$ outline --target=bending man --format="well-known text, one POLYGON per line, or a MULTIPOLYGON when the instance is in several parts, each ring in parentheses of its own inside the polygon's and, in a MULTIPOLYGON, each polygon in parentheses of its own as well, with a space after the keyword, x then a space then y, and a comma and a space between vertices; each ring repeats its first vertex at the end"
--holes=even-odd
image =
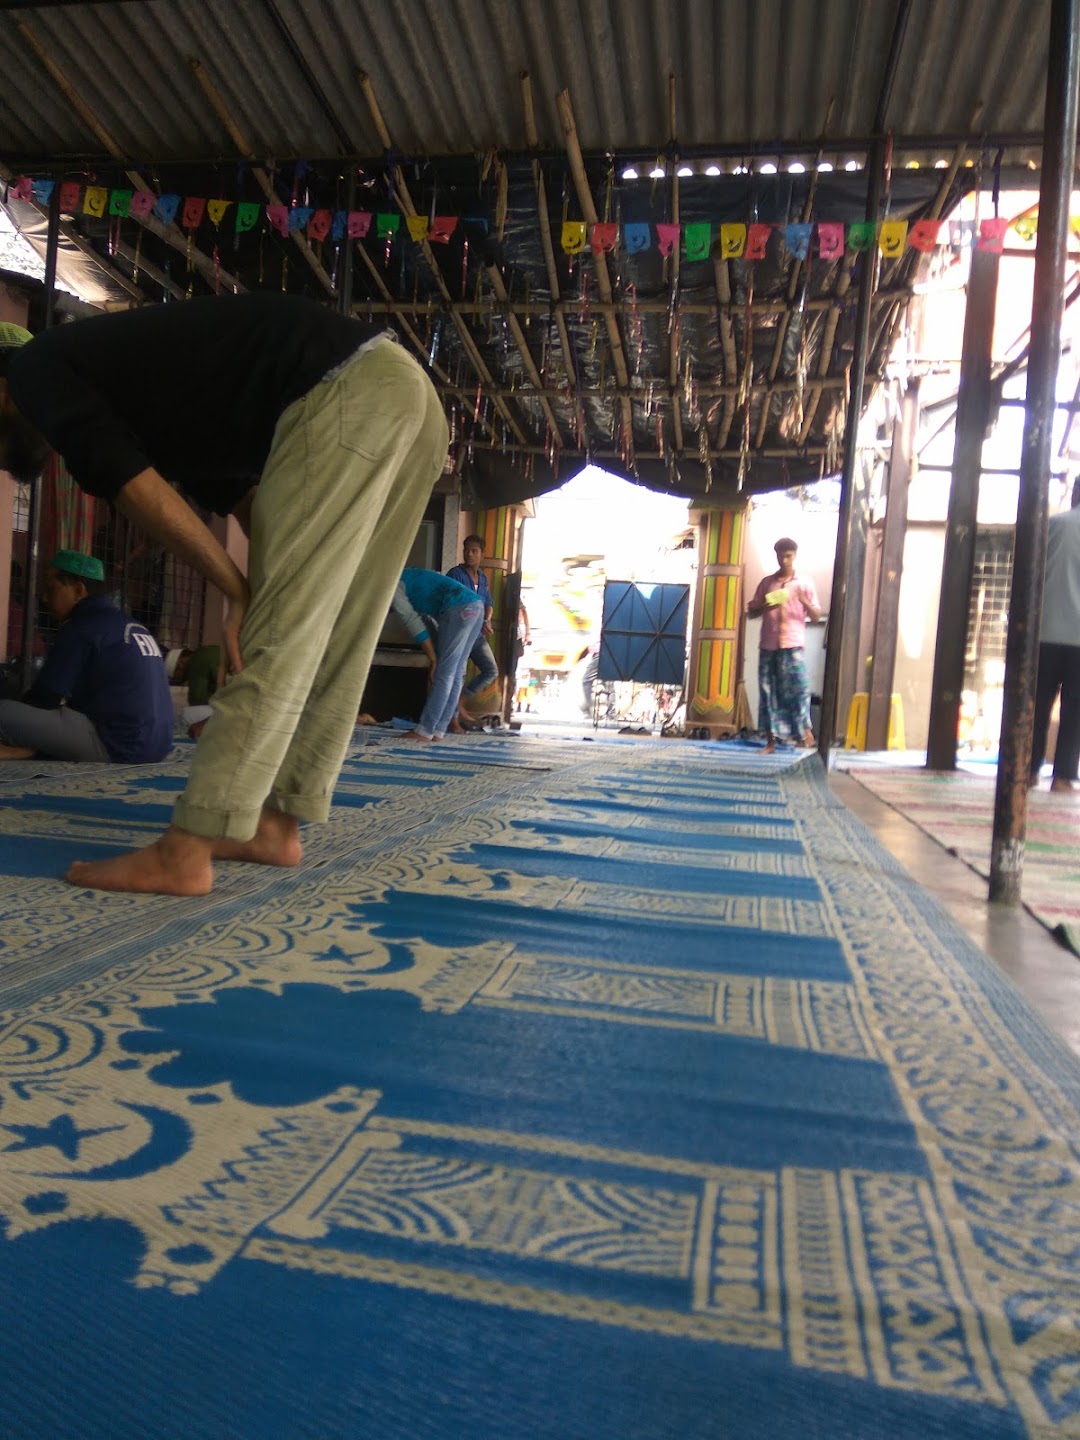
POLYGON ((298 297, 270 292, 147 307, 58 326, 0 358, 0 466, 25 479, 43 461, 43 437, 60 453, 83 490, 114 502, 123 515, 197 570, 228 599, 223 642, 233 675, 213 699, 213 715, 194 753, 190 778, 166 832, 149 847, 104 861, 72 865, 71 883, 107 889, 192 895, 212 888, 214 858, 292 865, 302 858, 298 822, 327 820, 333 788, 348 746, 378 632, 431 489, 445 461, 448 433, 438 398, 419 365, 386 334, 298 297), (235 514, 250 536, 249 582, 173 484, 219 515, 235 514))
POLYGON ((410 567, 404 570, 393 597, 393 607, 429 659, 429 694, 416 728, 408 733, 415 740, 440 740, 457 714, 468 656, 481 630, 484 614, 483 604, 470 588, 451 578, 425 569, 410 567), (424 616, 430 616, 437 625, 437 638, 433 641, 424 616))

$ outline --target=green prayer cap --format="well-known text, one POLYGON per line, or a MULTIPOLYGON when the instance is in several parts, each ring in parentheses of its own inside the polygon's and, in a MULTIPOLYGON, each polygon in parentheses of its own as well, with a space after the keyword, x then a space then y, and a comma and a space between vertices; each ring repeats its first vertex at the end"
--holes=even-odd
POLYGON ((101 559, 73 550, 60 550, 54 556, 50 565, 56 570, 81 579, 100 582, 104 582, 104 569, 101 559))
POLYGON ((0 322, 0 349, 6 349, 21 346, 33 339, 32 333, 23 327, 12 322, 0 322))

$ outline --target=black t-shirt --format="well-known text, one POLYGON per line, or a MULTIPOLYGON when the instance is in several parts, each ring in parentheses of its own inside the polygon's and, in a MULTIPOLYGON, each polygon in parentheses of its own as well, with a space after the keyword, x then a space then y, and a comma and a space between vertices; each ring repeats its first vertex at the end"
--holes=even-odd
POLYGON ((268 292, 167 303, 66 324, 47 330, 9 360, 8 381, 15 405, 63 457, 80 488, 111 501, 129 480, 151 466, 209 510, 227 515, 261 474, 278 420, 284 410, 385 326, 366 325, 300 297, 268 292))

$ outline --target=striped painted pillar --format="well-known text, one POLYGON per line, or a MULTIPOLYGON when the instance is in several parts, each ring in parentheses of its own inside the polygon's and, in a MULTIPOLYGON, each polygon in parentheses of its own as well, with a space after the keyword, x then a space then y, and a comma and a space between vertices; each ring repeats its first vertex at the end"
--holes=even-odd
POLYGON ((742 683, 743 597, 743 551, 749 504, 742 498, 728 505, 692 510, 692 517, 698 525, 698 576, 691 641, 687 722, 689 726, 704 725, 719 731, 736 730, 751 723, 742 683))
POLYGON ((510 505, 476 512, 474 530, 484 541, 484 554, 482 568, 487 577, 492 594, 494 630, 488 641, 499 665, 500 676, 507 674, 506 628, 504 599, 507 575, 518 568, 518 535, 520 527, 521 506, 510 505))

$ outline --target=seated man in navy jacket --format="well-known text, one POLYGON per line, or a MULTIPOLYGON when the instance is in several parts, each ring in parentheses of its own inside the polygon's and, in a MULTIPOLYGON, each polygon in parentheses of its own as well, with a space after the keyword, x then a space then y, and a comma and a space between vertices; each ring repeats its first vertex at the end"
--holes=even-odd
POLYGON ((52 759, 146 764, 163 759, 173 744, 174 714, 164 661, 154 638, 106 595, 102 561, 77 551, 63 550, 55 555, 46 574, 45 593, 48 607, 62 625, 32 688, 22 701, 0 701, 0 759, 26 759, 36 755, 52 759))

